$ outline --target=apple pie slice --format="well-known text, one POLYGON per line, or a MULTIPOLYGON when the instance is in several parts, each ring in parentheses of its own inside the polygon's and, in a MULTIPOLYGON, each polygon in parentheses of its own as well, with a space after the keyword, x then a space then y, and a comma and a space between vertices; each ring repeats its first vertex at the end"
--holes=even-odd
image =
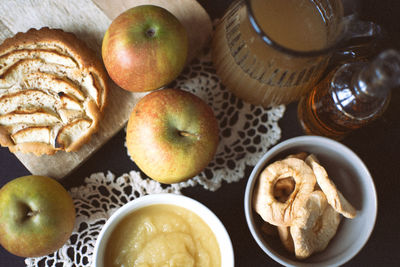
POLYGON ((43 28, 39 30, 31 29, 25 33, 19 33, 3 42, 0 46, 0 145, 8 147, 12 151, 31 152, 37 155, 52 154, 59 150, 68 152, 78 150, 98 128, 98 124, 105 107, 107 94, 107 76, 102 63, 96 56, 94 52, 72 34, 56 29, 43 28))

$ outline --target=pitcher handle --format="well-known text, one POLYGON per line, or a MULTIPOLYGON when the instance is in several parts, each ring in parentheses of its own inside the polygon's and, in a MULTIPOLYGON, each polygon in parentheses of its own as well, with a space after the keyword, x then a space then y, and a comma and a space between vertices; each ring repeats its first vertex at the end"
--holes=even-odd
POLYGON ((382 32, 382 28, 377 24, 373 22, 369 21, 365 21, 359 20, 355 14, 353 14, 343 18, 345 24, 346 30, 346 38, 349 39, 363 37, 372 37, 380 35, 382 32))
POLYGON ((363 21, 358 19, 356 15, 352 14, 343 18, 345 25, 345 35, 344 39, 342 43, 336 50, 331 60, 329 65, 339 65, 340 63, 352 61, 356 60, 366 60, 371 57, 375 56, 379 51, 377 48, 382 41, 385 35, 383 29, 377 24, 373 22, 369 21, 363 21))

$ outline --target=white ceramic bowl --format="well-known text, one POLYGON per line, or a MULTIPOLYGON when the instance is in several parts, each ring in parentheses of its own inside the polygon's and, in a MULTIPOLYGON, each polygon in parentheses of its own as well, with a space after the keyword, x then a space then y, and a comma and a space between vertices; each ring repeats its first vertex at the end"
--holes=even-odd
POLYGON ((187 209, 198 215, 211 229, 215 235, 220 248, 221 258, 221 267, 234 267, 234 256, 232 244, 229 236, 223 224, 213 212, 204 205, 195 200, 185 196, 173 194, 153 194, 140 197, 126 204, 117 210, 107 221, 103 227, 99 235, 95 245, 92 266, 99 267, 104 267, 103 260, 104 251, 109 238, 114 229, 123 218, 138 209, 157 204, 167 204, 179 206, 187 209))
POLYGON ((302 136, 286 140, 273 147, 262 157, 254 168, 250 176, 246 187, 244 205, 246 218, 251 234, 263 251, 280 264, 288 266, 308 266, 312 265, 327 266, 339 266, 353 258, 365 245, 371 234, 375 224, 377 213, 377 197, 373 180, 367 168, 358 156, 348 148, 340 143, 327 138, 316 136, 302 136), (290 253, 285 250, 280 241, 278 236, 272 237, 264 234, 259 230, 263 220, 252 208, 253 191, 261 171, 270 163, 294 153, 302 151, 315 154, 328 173, 330 177, 349 202, 357 209, 357 216, 353 219, 343 218, 336 234, 327 247, 323 252, 317 253, 302 261, 298 260, 290 253))

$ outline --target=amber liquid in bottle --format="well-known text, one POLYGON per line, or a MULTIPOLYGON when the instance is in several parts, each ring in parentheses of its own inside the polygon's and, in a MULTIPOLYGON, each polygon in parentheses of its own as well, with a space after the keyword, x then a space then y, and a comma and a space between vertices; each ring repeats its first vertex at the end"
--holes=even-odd
POLYGON ((371 63, 354 63, 346 64, 330 73, 304 97, 299 101, 298 108, 298 118, 306 134, 325 136, 334 139, 339 140, 343 138, 352 131, 370 123, 379 117, 385 110, 390 100, 390 89, 400 83, 400 56, 396 51, 390 50, 383 53, 375 60, 371 63))

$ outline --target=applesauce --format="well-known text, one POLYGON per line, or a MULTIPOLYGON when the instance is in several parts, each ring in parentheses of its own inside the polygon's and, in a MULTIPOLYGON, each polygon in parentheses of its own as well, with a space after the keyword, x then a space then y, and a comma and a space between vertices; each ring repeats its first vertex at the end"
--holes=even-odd
POLYGON ((104 256, 105 266, 181 266, 221 266, 221 261, 220 250, 215 236, 210 228, 199 216, 187 209, 175 205, 157 204, 142 208, 127 215, 114 229, 107 243, 104 256))

